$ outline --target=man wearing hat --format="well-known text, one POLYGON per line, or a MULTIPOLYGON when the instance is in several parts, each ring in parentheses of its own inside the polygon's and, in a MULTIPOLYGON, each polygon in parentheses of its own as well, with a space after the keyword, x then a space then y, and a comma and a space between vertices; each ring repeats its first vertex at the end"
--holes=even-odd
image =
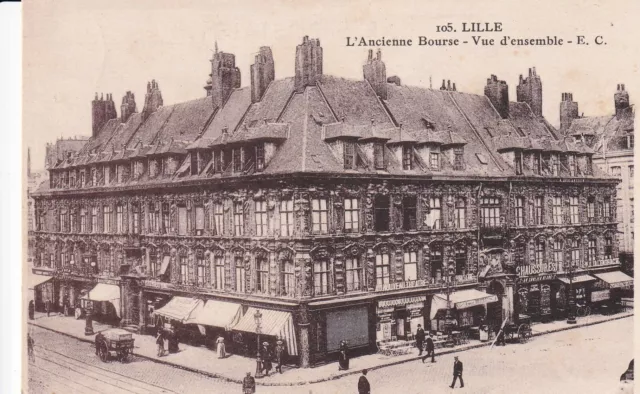
POLYGON ((246 376, 243 380, 243 394, 252 394, 256 392, 256 388, 255 379, 252 377, 250 372, 247 372, 246 376))
POLYGON ((269 372, 272 368, 272 354, 269 348, 269 346, 268 342, 263 342, 263 347, 260 353, 262 354, 260 354, 262 361, 262 368, 261 372, 264 371, 266 376, 268 376, 269 372))
POLYGON ((275 369, 280 373, 282 373, 282 360, 284 356, 284 343, 281 338, 278 338, 276 343, 275 352, 276 360, 277 364, 275 369))

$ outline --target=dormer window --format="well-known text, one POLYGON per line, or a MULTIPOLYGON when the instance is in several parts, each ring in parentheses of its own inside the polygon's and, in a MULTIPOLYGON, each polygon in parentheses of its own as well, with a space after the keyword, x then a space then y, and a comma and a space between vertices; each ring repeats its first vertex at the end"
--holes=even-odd
POLYGON ((265 166, 265 147, 264 143, 258 143, 255 148, 255 152, 256 168, 257 171, 263 171, 265 166))
POLYGON ((198 152, 195 151, 191 153, 190 160, 190 169, 191 175, 196 175, 199 173, 199 169, 198 152))
POLYGON ((515 167, 516 175, 522 175, 523 171, 522 154, 522 152, 515 152, 515 167))
POLYGON ((381 170, 385 169, 384 147, 384 143, 374 143, 374 163, 375 169, 377 169, 381 170))
POLYGON ((463 170, 464 168, 463 149, 464 148, 460 147, 458 148, 454 148, 454 170, 463 170))
POLYGON ((559 165, 558 158, 556 155, 552 155, 551 158, 551 165, 552 175, 555 176, 559 176, 559 165))
POLYGON ((84 187, 85 185, 85 172, 83 169, 80 173, 80 187, 84 187))
POLYGON ((633 149, 634 147, 634 135, 632 134, 630 134, 626 136, 626 139, 627 149, 633 149))
POLYGON ((576 167, 575 156, 573 155, 568 155, 568 161, 570 176, 575 176, 576 174, 576 167))
POLYGON ((234 148, 232 152, 233 158, 233 173, 237 173, 242 171, 242 148, 234 148))
POLYGON ((541 171, 541 167, 540 154, 538 153, 534 153, 533 156, 533 172, 538 175, 540 175, 541 171))
POLYGON ((412 147, 408 145, 404 145, 402 148, 402 155, 403 169, 406 170, 412 170, 413 168, 413 149, 412 147))
POLYGON ((223 172, 223 155, 222 150, 217 150, 215 151, 214 152, 214 172, 219 173, 223 172))
POLYGON ((344 155, 344 169, 355 169, 356 165, 355 147, 355 143, 351 141, 343 141, 344 155))
POLYGON ((436 151, 431 151, 430 154, 429 158, 430 168, 433 170, 439 170, 440 168, 440 153, 436 151))

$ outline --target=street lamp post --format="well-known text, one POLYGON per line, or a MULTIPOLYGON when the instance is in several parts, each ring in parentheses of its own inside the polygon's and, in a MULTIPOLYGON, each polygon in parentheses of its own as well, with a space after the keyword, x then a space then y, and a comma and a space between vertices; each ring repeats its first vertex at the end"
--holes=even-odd
POLYGON ((261 325, 261 321, 262 315, 259 310, 256 310, 254 317, 256 326, 257 342, 257 349, 256 368, 255 377, 257 378, 262 377, 261 359, 260 352, 260 343, 261 325))
POLYGON ((453 319, 451 311, 450 298, 451 293, 453 288, 455 284, 455 268, 454 264, 451 260, 447 268, 447 273, 445 282, 446 284, 447 306, 446 314, 445 319, 445 329, 448 335, 451 335, 451 329, 453 325, 453 319))
MULTIPOLYGON (((86 320, 85 329, 85 336, 94 335, 94 333, 92 321, 92 317, 93 307, 92 302, 90 298, 90 290, 87 294, 86 320)), ((91 261, 91 273, 92 275, 95 268, 96 263, 95 261, 91 261)))
POLYGON ((570 287, 569 290, 568 305, 567 324, 576 324, 575 307, 575 297, 573 285, 573 279, 575 267, 573 261, 570 261, 567 267, 567 272, 569 276, 570 287))

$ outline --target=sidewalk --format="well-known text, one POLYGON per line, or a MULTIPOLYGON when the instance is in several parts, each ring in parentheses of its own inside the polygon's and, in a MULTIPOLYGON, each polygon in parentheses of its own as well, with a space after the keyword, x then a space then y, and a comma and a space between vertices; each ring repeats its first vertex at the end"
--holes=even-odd
MULTIPOLYGON (((154 337, 147 335, 134 335, 135 341, 134 355, 153 361, 232 382, 241 383, 247 371, 254 373, 256 364, 254 359, 235 355, 231 355, 224 359, 218 359, 214 351, 205 348, 180 344, 180 352, 158 358, 154 337)), ((302 385, 336 379, 353 374, 358 374, 365 368, 371 370, 419 359, 416 349, 412 354, 397 356, 384 356, 380 354, 374 354, 357 357, 350 360, 350 371, 338 371, 337 362, 312 368, 283 367, 283 374, 274 374, 257 380, 257 385, 274 386, 287 386, 302 385)), ((85 320, 76 320, 72 317, 54 316, 46 317, 46 314, 37 313, 35 320, 29 322, 29 324, 54 331, 93 344, 94 336, 84 336, 85 320)), ((633 316, 633 310, 608 316, 595 315, 577 319, 577 324, 569 325, 564 321, 557 321, 532 325, 533 336, 535 336, 577 328, 633 316)), ((473 339, 469 344, 448 348, 439 349, 437 356, 485 346, 491 346, 491 342, 482 342, 473 339)), ((95 322, 93 322, 95 333, 111 327, 95 322)))

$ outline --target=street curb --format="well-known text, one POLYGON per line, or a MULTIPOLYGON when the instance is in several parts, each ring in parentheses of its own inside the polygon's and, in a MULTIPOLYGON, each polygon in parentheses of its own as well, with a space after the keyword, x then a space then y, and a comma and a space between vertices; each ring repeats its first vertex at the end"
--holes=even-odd
MULTIPOLYGON (((351 375, 359 374, 362 369, 353 369, 353 370, 313 380, 292 382, 264 382, 256 379, 256 385, 267 386, 301 386, 339 379, 351 375)), ((133 354, 137 356, 157 363, 166 365, 183 370, 234 383, 242 383, 241 380, 214 373, 180 365, 153 357, 146 356, 138 353, 134 350, 133 354)), ((622 319, 635 316, 633 312, 632 313, 597 321, 589 322, 582 324, 572 325, 543 332, 533 332, 532 336, 540 336, 599 324, 622 319)), ((448 354, 461 352, 482 347, 490 346, 492 342, 487 342, 467 346, 463 348, 443 350, 436 355, 440 356, 448 354)), ((396 360, 379 365, 369 367, 365 368, 370 371, 375 370, 408 362, 420 360, 420 355, 415 357, 400 360, 396 360)), ((67 333, 31 322, 27 323, 68 337, 77 339, 84 342, 93 343, 94 341, 67 333)))

